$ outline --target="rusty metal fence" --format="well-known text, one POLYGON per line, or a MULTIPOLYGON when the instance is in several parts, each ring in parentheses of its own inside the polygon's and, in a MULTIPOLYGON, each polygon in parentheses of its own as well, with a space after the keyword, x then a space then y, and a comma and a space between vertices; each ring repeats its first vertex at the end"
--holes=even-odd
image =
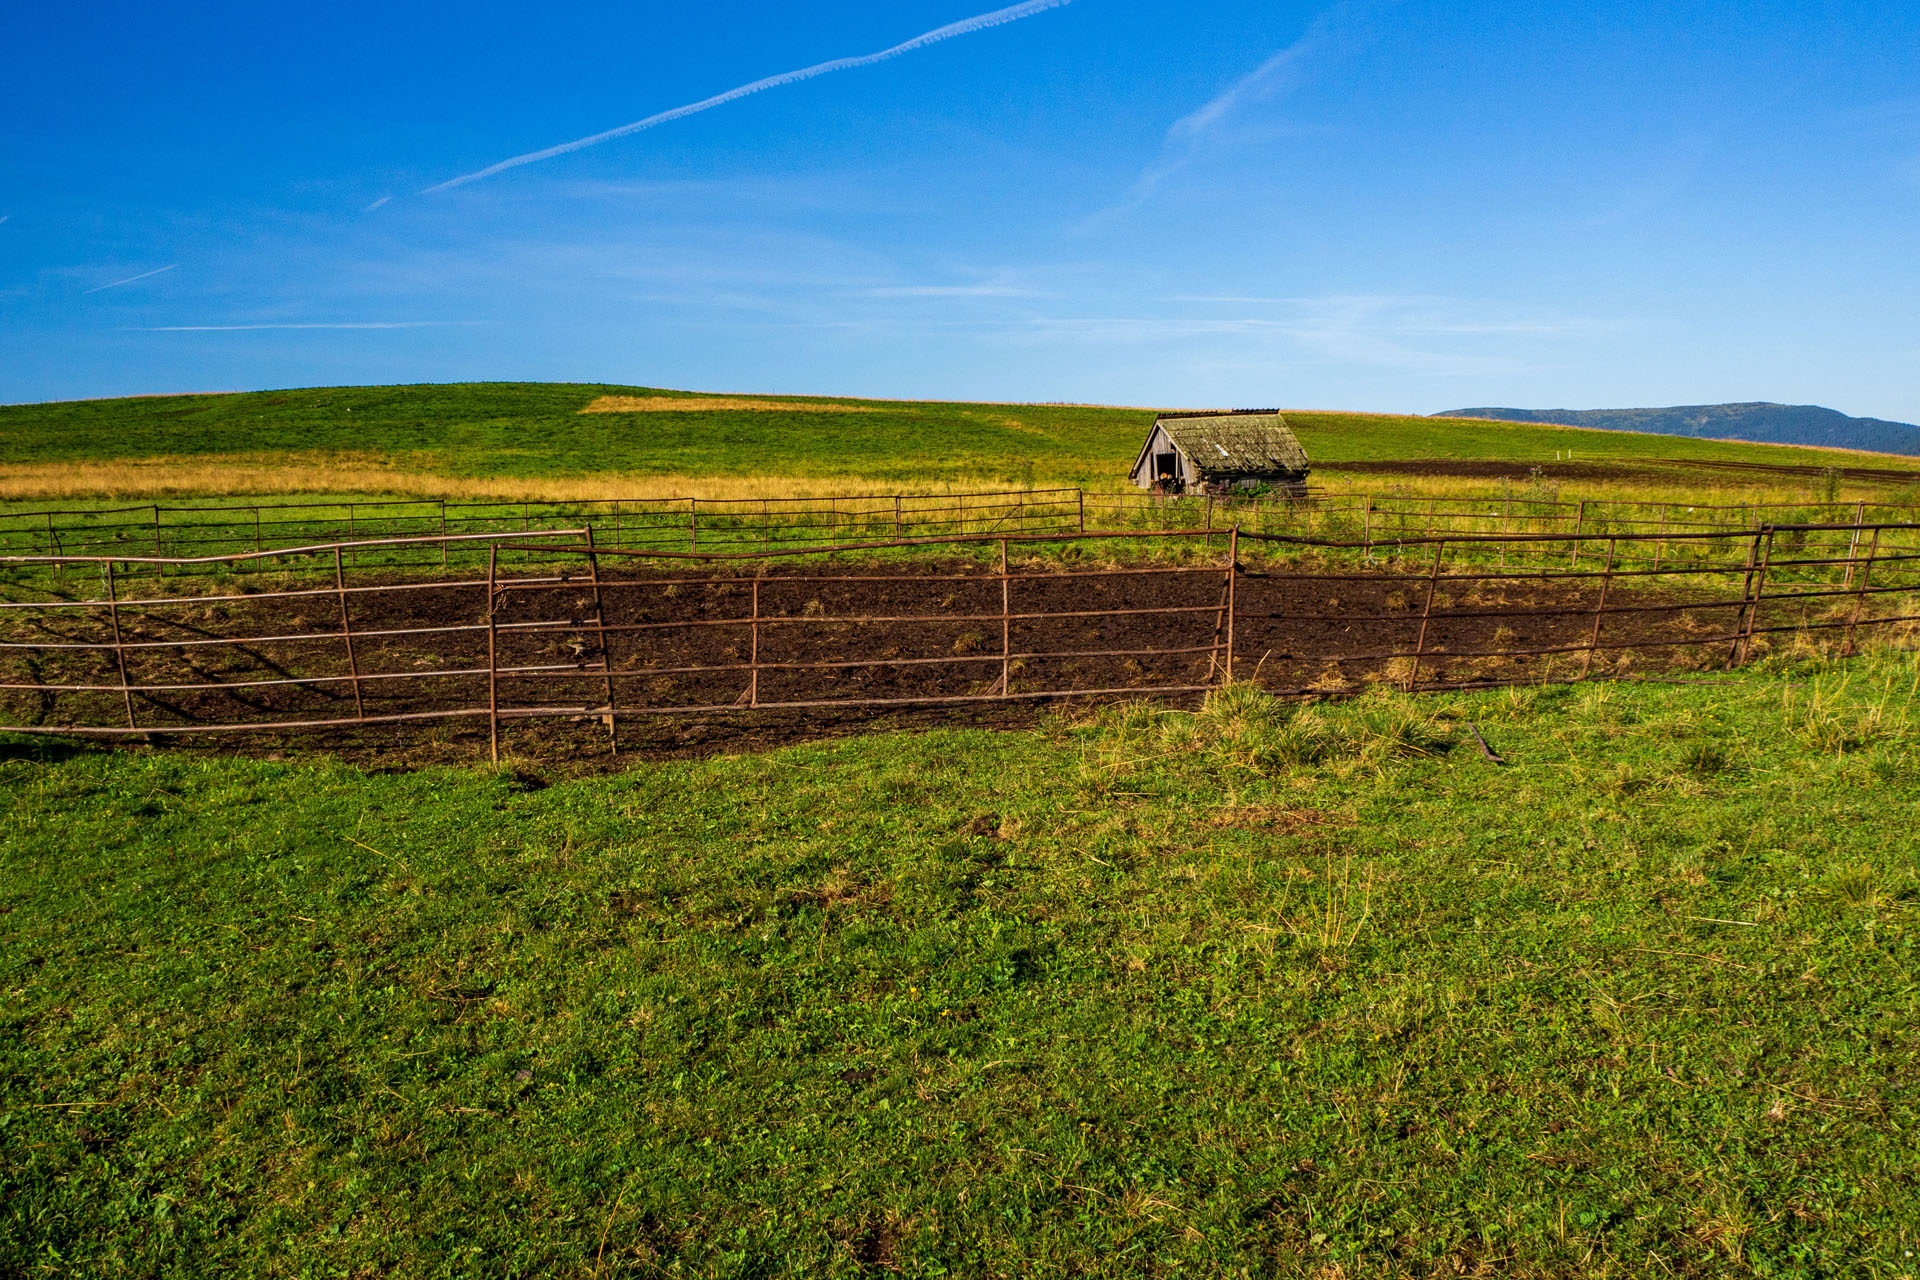
POLYGON ((113 555, 188 561, 332 541, 361 542, 592 527, 601 546, 612 549, 759 550, 866 539, 935 537, 969 533, 1021 533, 1084 528, 1080 489, 787 498, 711 499, 586 499, 562 502, 395 499, 66 508, 0 512, 0 554, 63 556, 113 555))
MULTIPOLYGON (((411 499, 80 507, 0 511, 0 555, 142 557, 167 571, 202 572, 218 557, 314 544, 591 528, 602 548, 634 550, 772 550, 866 540, 901 540, 966 535, 1240 528, 1251 533, 1293 534, 1390 547, 1417 535, 1570 535, 1573 564, 1610 535, 1651 535, 1617 548, 1621 557, 1659 567, 1691 547, 1683 535, 1804 526, 1824 551, 1838 555, 1872 527, 1920 522, 1920 507, 1889 503, 1723 504, 1559 499, 1518 491, 1482 498, 1435 498, 1312 491, 1305 497, 1105 493, 1070 487, 1038 490, 775 499, 590 499, 556 502, 411 499)), ((272 568, 272 561, 228 562, 228 573, 272 568)), ((451 568, 460 544, 444 543, 440 565, 451 568)), ((395 557, 395 566, 422 561, 418 550, 395 557)))
POLYGON ((1867 629, 1906 643, 1920 620, 1920 558, 1913 524, 1801 526, 1684 533, 1410 535, 1390 542, 1220 529, 962 535, 777 549, 668 551, 606 546, 588 524, 569 528, 360 540, 199 558, 0 556, 0 730, 102 736, 483 728, 496 759, 504 727, 584 725, 617 749, 621 727, 651 718, 977 705, 1066 698, 1196 694, 1241 677, 1278 693, 1343 692, 1379 682, 1413 691, 1733 666, 1779 643, 1821 644, 1848 653, 1867 629), (265 579, 202 571, 270 563, 265 579), (1657 568, 1649 544, 1663 538, 1672 549, 1657 568))

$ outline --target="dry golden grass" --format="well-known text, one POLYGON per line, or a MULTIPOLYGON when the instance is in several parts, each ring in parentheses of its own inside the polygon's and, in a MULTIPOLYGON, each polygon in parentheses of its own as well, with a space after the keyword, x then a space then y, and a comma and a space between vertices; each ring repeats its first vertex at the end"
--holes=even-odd
POLYGON ((376 454, 352 455, 163 457, 81 462, 0 464, 0 501, 235 495, 318 495, 383 494, 452 499, 501 499, 557 502, 592 499, 648 500, 697 498, 703 500, 883 495, 909 491, 935 494, 977 490, 979 484, 915 483, 860 477, 645 475, 608 474, 582 477, 463 477, 413 469, 400 460, 376 454))
POLYGON ((667 397, 601 396, 581 409, 580 413, 615 413, 745 411, 832 413, 864 413, 887 412, 879 407, 806 400, 783 400, 703 396, 667 397))
MULTIPOLYGON (((1639 478, 1566 480, 1553 482, 1536 491, 1523 481, 1512 482, 1508 490, 1518 514, 1523 498, 1556 496, 1560 502, 1599 501, 1634 501, 1710 505, 1800 505, 1821 501, 1808 482, 1765 483, 1749 473, 1736 476, 1677 475, 1672 482, 1658 483, 1639 478)), ((1313 485, 1333 493, 1416 498, 1497 500, 1502 492, 1498 480, 1456 476, 1383 476, 1375 474, 1342 472, 1335 466, 1315 468, 1313 485)), ((1870 507, 1898 495, 1895 486, 1849 482, 1841 485, 1836 498, 1841 503, 1866 502, 1870 507)))
MULTIPOLYGON (((424 497, 561 501, 593 498, 646 499, 741 499, 937 493, 1084 483, 1090 492, 1126 489, 1115 475, 1109 483, 1071 475, 923 477, 909 480, 855 476, 644 474, 617 473, 545 477, 445 475, 432 455, 318 451, 307 453, 262 453, 144 457, 89 461, 0 463, 0 501, 247 495, 389 494, 424 497)), ((1698 487, 1618 482, 1590 482, 1556 488, 1561 502, 1638 500, 1722 505, 1806 503, 1814 499, 1806 488, 1786 486, 1698 487)), ((1498 500, 1497 483, 1460 477, 1383 477, 1342 474, 1329 470, 1315 476, 1328 492, 1389 498, 1498 500)), ((1886 502, 1885 488, 1851 486, 1841 492, 1842 501, 1886 502)), ((796 405, 810 410, 883 412, 832 405, 796 405)), ((1517 500, 1530 495, 1526 485, 1514 485, 1510 494, 1517 500)), ((706 399, 691 402, 715 406, 736 404, 732 400, 706 399)))

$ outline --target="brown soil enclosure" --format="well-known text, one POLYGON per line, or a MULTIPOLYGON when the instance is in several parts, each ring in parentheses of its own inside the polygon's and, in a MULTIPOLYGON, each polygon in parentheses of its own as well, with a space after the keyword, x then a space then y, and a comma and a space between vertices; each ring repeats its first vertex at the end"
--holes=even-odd
MULTIPOLYGON (((1656 571, 1621 538, 1410 539, 1389 562, 1368 564, 1348 545, 1197 530, 1172 534, 950 539, 931 547, 851 547, 838 557, 638 556, 577 544, 571 534, 468 536, 450 571, 348 570, 348 546, 307 549, 271 578, 155 580, 154 572, 201 562, 35 561, 29 568, 61 571, 0 600, 0 725, 17 731, 258 746, 287 737, 430 756, 469 753, 478 745, 528 754, 654 753, 784 741, 881 721, 1009 723, 1061 698, 1193 697, 1234 677, 1285 694, 1354 692, 1376 682, 1408 689, 1456 688, 1732 665, 1794 631, 1852 644, 1859 627, 1911 623, 1913 525, 1846 532, 1846 555, 1805 552, 1822 541, 1775 531, 1696 536, 1656 571)), ((403 540, 442 556, 446 539, 403 540)))

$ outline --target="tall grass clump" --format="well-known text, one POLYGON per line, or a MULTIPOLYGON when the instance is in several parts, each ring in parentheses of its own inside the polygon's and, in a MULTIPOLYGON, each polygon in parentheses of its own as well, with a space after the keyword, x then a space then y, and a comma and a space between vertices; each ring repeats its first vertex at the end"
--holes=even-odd
POLYGON ((1401 760, 1443 754, 1455 743, 1452 727, 1439 705, 1381 687, 1346 701, 1307 701, 1277 698, 1248 682, 1237 682, 1209 693, 1199 709, 1188 712, 1138 703, 1097 713, 1091 723, 1090 764, 1112 774, 1143 763, 1175 762, 1220 775, 1266 776, 1326 768, 1337 776, 1380 771, 1401 760))

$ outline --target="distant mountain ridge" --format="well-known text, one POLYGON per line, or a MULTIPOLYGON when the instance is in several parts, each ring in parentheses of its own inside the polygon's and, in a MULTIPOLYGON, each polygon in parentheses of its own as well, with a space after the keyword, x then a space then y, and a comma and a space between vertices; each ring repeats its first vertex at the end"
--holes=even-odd
POLYGON ((1645 432, 1702 438, 1841 448, 1920 456, 1920 425, 1851 416, 1820 406, 1754 402, 1710 405, 1602 410, 1532 410, 1498 407, 1464 408, 1431 415, 1645 432))

